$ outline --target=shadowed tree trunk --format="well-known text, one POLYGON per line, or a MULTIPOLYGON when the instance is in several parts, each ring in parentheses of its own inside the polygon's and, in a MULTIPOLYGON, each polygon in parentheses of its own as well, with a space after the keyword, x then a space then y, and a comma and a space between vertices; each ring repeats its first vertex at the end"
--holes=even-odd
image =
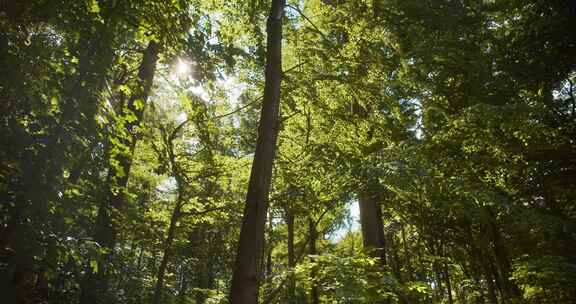
POLYGON ((403 282, 401 271, 402 266, 401 264, 401 260, 398 253, 399 251, 399 242, 397 241, 395 232, 392 231, 384 235, 388 237, 387 243, 389 260, 388 261, 392 268, 393 273, 396 278, 399 282, 403 282))
POLYGON ((264 241, 265 226, 268 207, 268 198, 272 174, 272 170, 276 147, 276 142, 279 125, 279 117, 280 93, 282 73, 281 54, 282 30, 282 20, 284 13, 285 0, 272 0, 272 3, 267 26, 267 45, 264 94, 256 147, 246 198, 242 224, 230 291, 230 304, 249 304, 258 303, 259 275, 259 268, 264 241))
MULTIPOLYGON (((378 258, 381 266, 386 266, 387 262, 386 255, 386 242, 383 227, 382 214, 380 206, 373 195, 365 191, 360 191, 358 194, 361 228, 363 240, 363 248, 371 257, 378 258)), ((387 304, 389 300, 381 299, 374 303, 379 304, 387 304)))
POLYGON ((180 217, 181 210, 182 206, 182 197, 179 193, 171 218, 166 238, 164 242, 164 248, 163 254, 160 265, 158 269, 157 275, 157 279, 156 283, 153 297, 152 304, 156 304, 160 303, 161 298, 162 294, 162 290, 164 285, 164 279, 165 273, 168 263, 170 257, 172 244, 175 236, 176 226, 177 222, 180 217))
POLYGON ((502 239, 501 234, 496 221, 496 217, 493 210, 486 208, 489 215, 489 228, 491 235, 493 246, 496 265, 498 273, 495 278, 500 281, 502 296, 506 300, 515 298, 520 296, 519 288, 509 279, 512 273, 512 269, 508 252, 502 239))
MULTIPOLYGON (((489 270, 486 265, 484 265, 485 269, 484 270, 484 276, 487 284, 488 290, 488 297, 490 301, 491 304, 497 304, 498 300, 496 294, 496 287, 492 273, 489 270)), ((483 264, 487 263, 483 260, 483 264)))
POLYGON ((382 215, 380 207, 372 195, 371 195, 366 192, 362 191, 358 193, 358 198, 360 214, 360 218, 364 249, 373 257, 380 258, 381 264, 386 266, 385 243, 385 238, 383 228, 382 215))
POLYGON ((80 303, 87 304, 106 302, 102 295, 107 295, 108 284, 109 266, 116 240, 116 230, 113 224, 122 211, 124 196, 124 191, 127 185, 132 161, 132 157, 138 138, 136 133, 144 112, 144 106, 151 89, 160 47, 154 42, 150 42, 143 55, 138 75, 138 87, 133 89, 134 93, 130 97, 127 104, 123 105, 120 112, 122 116, 133 115, 137 118, 124 124, 127 137, 120 137, 119 141, 129 150, 126 152, 112 153, 111 158, 119 165, 109 165, 105 195, 100 204, 94 232, 94 239, 102 248, 106 248, 108 252, 104 257, 98 260, 98 269, 94 272, 89 266, 85 280, 81 285, 80 303))

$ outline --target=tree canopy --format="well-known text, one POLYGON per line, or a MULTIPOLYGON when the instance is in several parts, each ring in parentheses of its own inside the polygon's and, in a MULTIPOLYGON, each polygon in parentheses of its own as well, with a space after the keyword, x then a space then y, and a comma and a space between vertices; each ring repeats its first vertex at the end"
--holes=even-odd
POLYGON ((576 303, 576 30, 576 2, 568 0, 302 0, 203 1, 193 0, 28 0, 0 2, 0 293, 3 303, 149 303, 153 304, 408 303, 576 303))

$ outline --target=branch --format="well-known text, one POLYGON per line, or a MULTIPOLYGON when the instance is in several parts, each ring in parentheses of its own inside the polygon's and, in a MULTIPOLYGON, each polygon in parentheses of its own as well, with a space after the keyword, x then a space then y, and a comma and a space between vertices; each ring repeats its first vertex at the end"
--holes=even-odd
POLYGON ((289 73, 294 70, 300 67, 309 63, 311 62, 307 60, 307 61, 302 62, 290 68, 285 71, 283 71, 283 74, 285 74, 289 73))
POLYGON ((183 212, 179 213, 183 216, 197 216, 202 215, 216 211, 223 210, 227 208, 227 206, 223 206, 221 207, 217 207, 205 210, 199 211, 183 212))
POLYGON ((322 38, 328 42, 331 42, 327 37, 311 20, 305 15, 303 13, 298 7, 288 4, 286 4, 286 7, 291 9, 295 11, 302 17, 313 27, 316 32, 322 36, 322 38))
MULTIPOLYGON (((207 121, 210 119, 219 119, 232 115, 241 111, 251 106, 252 106, 258 102, 264 97, 260 96, 255 99, 249 103, 230 112, 220 115, 215 116, 210 118, 201 120, 201 122, 207 121)), ((169 138, 172 140, 176 137, 176 135, 185 125, 193 120, 192 118, 188 118, 178 125, 171 133, 169 138)))

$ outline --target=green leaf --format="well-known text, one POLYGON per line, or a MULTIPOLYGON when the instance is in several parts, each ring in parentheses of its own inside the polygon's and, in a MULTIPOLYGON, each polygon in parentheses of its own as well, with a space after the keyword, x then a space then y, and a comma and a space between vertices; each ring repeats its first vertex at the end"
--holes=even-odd
POLYGON ((90 263, 90 267, 93 273, 98 273, 98 262, 95 260, 91 260, 90 263))
POLYGON ((140 110, 144 108, 144 101, 141 99, 136 99, 134 102, 134 108, 138 110, 140 110))
POLYGON ((100 8, 97 0, 92 0, 90 3, 88 8, 89 12, 97 14, 100 13, 101 9, 100 8))

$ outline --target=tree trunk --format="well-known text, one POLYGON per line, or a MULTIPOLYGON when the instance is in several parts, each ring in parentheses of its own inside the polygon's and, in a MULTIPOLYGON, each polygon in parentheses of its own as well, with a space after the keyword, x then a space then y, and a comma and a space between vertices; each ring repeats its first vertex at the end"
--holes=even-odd
POLYGON ((204 263, 200 265, 201 269, 197 276, 198 276, 196 282, 197 286, 202 290, 200 291, 196 291, 195 296, 196 304, 204 304, 208 299, 208 293, 204 290, 214 289, 214 284, 215 278, 214 274, 217 270, 213 268, 214 264, 208 263, 204 263))
POLYGON ((413 278, 413 273, 412 264, 411 253, 408 248, 408 245, 406 237, 405 226, 406 225, 402 224, 401 229, 401 234, 403 246, 404 264, 406 268, 407 280, 412 282, 413 278))
POLYGON ((503 286, 502 281, 500 277, 500 274, 496 268, 495 264, 494 263, 490 257, 487 261, 488 270, 491 274, 491 275, 494 279, 496 290, 500 293, 501 297, 503 303, 506 303, 504 287, 503 286))
MULTIPOLYGON (((317 240, 318 234, 316 230, 316 224, 314 220, 309 219, 309 235, 310 233, 309 242, 309 252, 312 256, 317 254, 316 242, 317 240)), ((311 294, 311 304, 320 304, 319 293, 319 289, 317 281, 317 270, 314 266, 311 271, 310 278, 312 283, 311 294)))
MULTIPOLYGON (((466 233, 468 238, 469 244, 469 248, 468 252, 470 259, 470 269, 472 278, 474 282, 480 293, 477 303, 485 303, 485 289, 482 283, 482 275, 486 273, 484 268, 485 266, 483 254, 476 244, 473 234, 471 225, 466 227, 466 233)), ((495 294, 493 291, 493 282, 491 277, 484 277, 488 285, 488 296, 492 303, 495 299, 495 294)))
POLYGON ((360 218, 364 249, 373 257, 380 259, 382 265, 386 265, 385 245, 385 241, 383 227, 382 216, 380 207, 373 196, 363 191, 358 193, 358 197, 360 213, 360 218))
POLYGON ((400 260, 398 253, 399 249, 398 243, 400 243, 396 240, 396 236, 394 232, 389 232, 388 235, 388 243, 389 245, 387 249, 389 250, 388 256, 389 256, 391 260, 390 263, 391 264, 393 273, 397 280, 401 283, 403 282, 402 278, 401 269, 402 268, 400 260))
POLYGON ((487 211, 489 215, 489 229, 491 234, 496 265, 498 272, 501 285, 502 297, 507 300, 518 297, 520 294, 518 287, 509 279, 512 272, 511 265, 508 253, 499 231, 496 221, 496 217, 494 213, 491 209, 487 208, 487 211))
POLYGON ((152 304, 159 304, 161 299, 162 291, 164 283, 164 279, 165 273, 168 263, 170 257, 172 244, 175 236, 176 226, 177 222, 180 217, 180 215, 182 204, 182 199, 179 193, 175 207, 172 214, 166 238, 164 242, 164 249, 163 254, 160 265, 158 269, 157 276, 157 280, 153 297, 152 304))
POLYGON ((259 267, 264 241, 265 226, 268 206, 268 198, 272 174, 273 163, 275 155, 277 134, 279 130, 279 117, 280 95, 282 73, 281 54, 282 30, 282 20, 284 13, 285 0, 272 0, 271 8, 267 28, 267 47, 264 94, 257 143, 246 198, 242 225, 231 285, 230 298, 230 304, 247 304, 258 303, 259 275, 259 267))
POLYGON ((121 115, 135 115, 136 120, 125 124, 125 129, 128 138, 121 136, 120 140, 128 149, 128 153, 118 153, 111 156, 120 166, 109 165, 106 187, 105 197, 101 202, 98 212, 94 234, 94 239, 102 248, 106 248, 109 252, 105 256, 98 260, 98 268, 96 273, 88 266, 85 281, 81 285, 80 303, 87 304, 106 302, 106 299, 102 299, 102 295, 107 294, 109 265, 116 240, 116 232, 113 219, 118 217, 121 212, 124 199, 123 192, 126 187, 132 162, 132 157, 138 137, 135 129, 139 124, 142 118, 144 110, 144 104, 147 99, 151 89, 160 47, 154 42, 150 42, 144 53, 138 74, 139 86, 134 89, 134 93, 130 98, 128 104, 121 110, 121 115))
POLYGON ((290 272, 288 280, 288 287, 287 285, 288 293, 288 303, 295 303, 296 295, 296 285, 294 273, 293 273, 295 265, 294 239, 294 217, 293 213, 289 210, 287 210, 286 218, 287 228, 287 241, 288 267, 290 272))
POLYGON ((266 265, 265 273, 265 277, 267 284, 270 284, 272 281, 272 265, 272 252, 273 248, 271 245, 267 252, 266 265))
POLYGON ((448 302, 449 304, 453 304, 452 289, 452 285, 451 283, 449 270, 448 266, 446 262, 444 262, 443 267, 443 274, 445 281, 446 285, 446 289, 448 298, 448 302))
POLYGON ((484 274, 488 289, 488 296, 491 304, 498 304, 498 302, 496 294, 496 287, 491 273, 489 269, 485 269, 484 274))
POLYGON ((439 302, 443 300, 445 291, 442 282, 441 270, 437 261, 434 261, 432 266, 434 274, 435 274, 436 288, 435 287, 437 294, 439 302))
POLYGON ((180 304, 184 304, 187 302, 186 299, 186 293, 188 286, 188 280, 186 274, 184 272, 182 282, 179 289, 177 297, 177 303, 180 304))

